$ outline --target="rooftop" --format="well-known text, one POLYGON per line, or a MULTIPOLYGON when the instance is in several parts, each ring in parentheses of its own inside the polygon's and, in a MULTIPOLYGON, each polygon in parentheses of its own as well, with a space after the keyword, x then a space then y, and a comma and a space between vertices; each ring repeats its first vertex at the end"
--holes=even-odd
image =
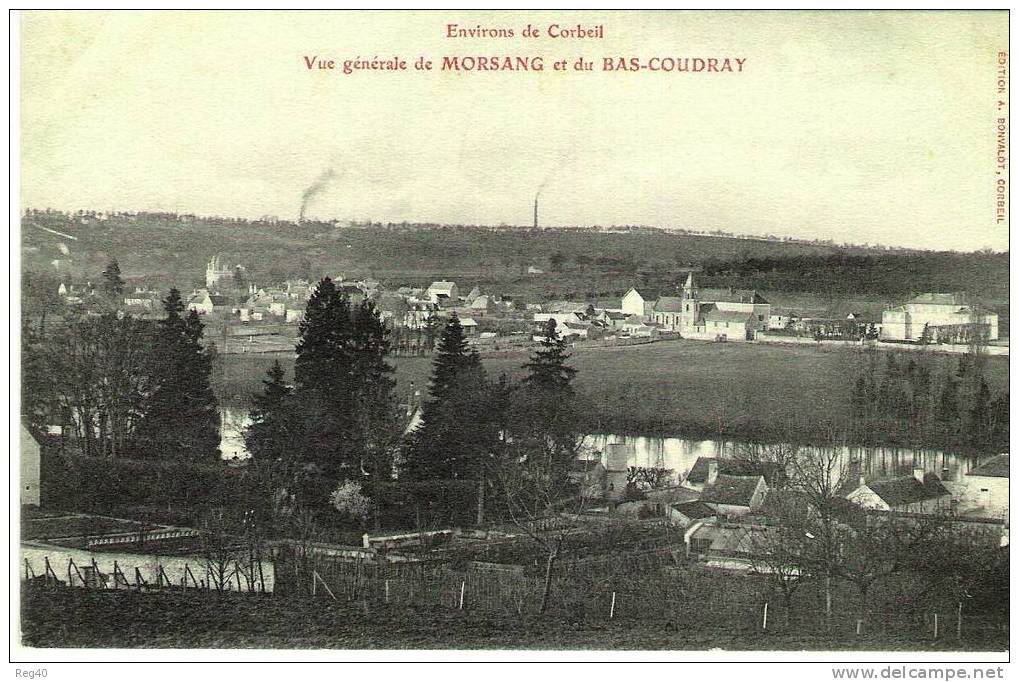
POLYGON ((682 502, 671 505, 672 508, 690 519, 698 519, 716 516, 717 512, 699 500, 682 502))
POLYGON ((976 467, 967 474, 969 476, 975 476, 1005 478, 1009 478, 1009 454, 1005 453, 996 456, 988 460, 976 467))
POLYGON ((706 487, 701 497, 701 502, 726 505, 749 507, 753 496, 758 486, 763 480, 763 476, 736 476, 719 474, 714 485, 706 487))
POLYGON ((709 321, 741 323, 745 323, 750 319, 751 314, 747 312, 728 311, 720 310, 713 306, 709 306, 702 314, 704 320, 709 321))
POLYGON ((943 305, 964 305, 968 302, 965 294, 956 292, 958 293, 923 293, 910 300, 909 303, 914 304, 943 305))
POLYGON ((682 311, 682 303, 683 299, 679 297, 661 297, 655 302, 654 311, 657 312, 676 313, 682 311))
POLYGON ((741 290, 721 288, 710 288, 708 289, 700 289, 698 292, 698 299, 705 302, 720 302, 754 304, 766 304, 769 302, 764 298, 755 290, 741 290))
POLYGON ((912 475, 875 481, 866 483, 867 487, 891 507, 896 507, 939 498, 950 494, 937 476, 931 473, 925 473, 923 484, 912 475))
POLYGON ((760 463, 742 459, 728 458, 698 457, 685 479, 687 483, 701 484, 706 482, 708 476, 709 462, 718 461, 719 473, 734 476, 764 476, 767 481, 771 481, 778 472, 778 465, 770 462, 760 463))

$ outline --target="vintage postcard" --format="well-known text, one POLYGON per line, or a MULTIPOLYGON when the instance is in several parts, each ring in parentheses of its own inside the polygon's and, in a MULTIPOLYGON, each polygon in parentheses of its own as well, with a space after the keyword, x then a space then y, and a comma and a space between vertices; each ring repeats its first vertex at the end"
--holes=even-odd
POLYGON ((11 232, 21 282, 11 301, 18 424, 12 494, 12 651, 24 675, 46 676, 30 661, 304 660, 311 651, 360 660, 941 661, 924 667, 828 666, 835 677, 940 678, 998 679, 1009 652, 1009 15, 1007 11, 25 11, 13 15, 15 139, 11 232))

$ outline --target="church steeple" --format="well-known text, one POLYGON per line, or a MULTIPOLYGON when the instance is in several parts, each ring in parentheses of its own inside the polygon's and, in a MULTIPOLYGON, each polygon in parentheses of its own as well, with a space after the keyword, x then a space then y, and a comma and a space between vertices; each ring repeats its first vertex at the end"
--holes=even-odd
POLYGON ((689 272, 686 280, 682 288, 683 292, 683 299, 694 299, 694 288, 693 275, 692 271, 689 272))

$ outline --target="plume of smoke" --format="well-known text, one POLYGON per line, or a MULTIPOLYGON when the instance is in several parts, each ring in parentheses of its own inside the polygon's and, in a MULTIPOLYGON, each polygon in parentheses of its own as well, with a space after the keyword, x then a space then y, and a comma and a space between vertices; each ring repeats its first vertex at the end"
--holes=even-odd
POLYGON ((308 187, 302 193, 302 198, 299 216, 299 222, 303 222, 308 208, 314 199, 324 191, 336 174, 333 168, 328 168, 308 187))
POLYGON ((571 145, 568 150, 559 154, 557 162, 550 168, 539 185, 535 195, 535 200, 539 199, 546 187, 562 168, 572 161, 575 155, 575 148, 571 145))

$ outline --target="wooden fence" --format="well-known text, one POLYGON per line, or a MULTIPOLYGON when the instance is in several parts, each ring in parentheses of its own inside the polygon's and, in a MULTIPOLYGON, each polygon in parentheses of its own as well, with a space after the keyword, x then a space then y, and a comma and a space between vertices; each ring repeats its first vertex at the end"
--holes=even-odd
MULTIPOLYGON (((574 621, 656 621, 666 630, 759 632, 763 634, 826 632, 839 637, 869 636, 907 639, 981 639, 985 641, 1007 641, 1008 624, 1005 620, 967 612, 963 604, 867 611, 864 615, 853 609, 837 609, 829 616, 818 602, 801 603, 787 609, 779 599, 755 598, 716 582, 713 589, 704 589, 709 583, 672 578, 660 569, 673 563, 670 549, 657 549, 625 556, 591 558, 554 572, 547 615, 574 621), (607 571, 609 561, 615 562, 614 571, 607 571)), ((396 606, 469 610, 488 614, 526 616, 538 613, 544 586, 543 575, 527 575, 498 566, 472 562, 461 571, 442 564, 372 564, 318 561, 307 567, 307 573, 285 587, 277 577, 277 595, 297 594, 341 602, 359 602, 366 610, 396 606)))
POLYGON ((272 575, 267 576, 265 567, 261 562, 253 561, 245 563, 238 561, 211 562, 195 557, 195 563, 181 562, 165 565, 160 563, 141 565, 121 564, 116 558, 101 565, 94 557, 86 561, 72 557, 62 557, 59 563, 46 555, 40 560, 23 557, 22 571, 24 580, 28 583, 102 590, 112 589, 157 590, 167 589, 266 593, 272 590, 272 575))

